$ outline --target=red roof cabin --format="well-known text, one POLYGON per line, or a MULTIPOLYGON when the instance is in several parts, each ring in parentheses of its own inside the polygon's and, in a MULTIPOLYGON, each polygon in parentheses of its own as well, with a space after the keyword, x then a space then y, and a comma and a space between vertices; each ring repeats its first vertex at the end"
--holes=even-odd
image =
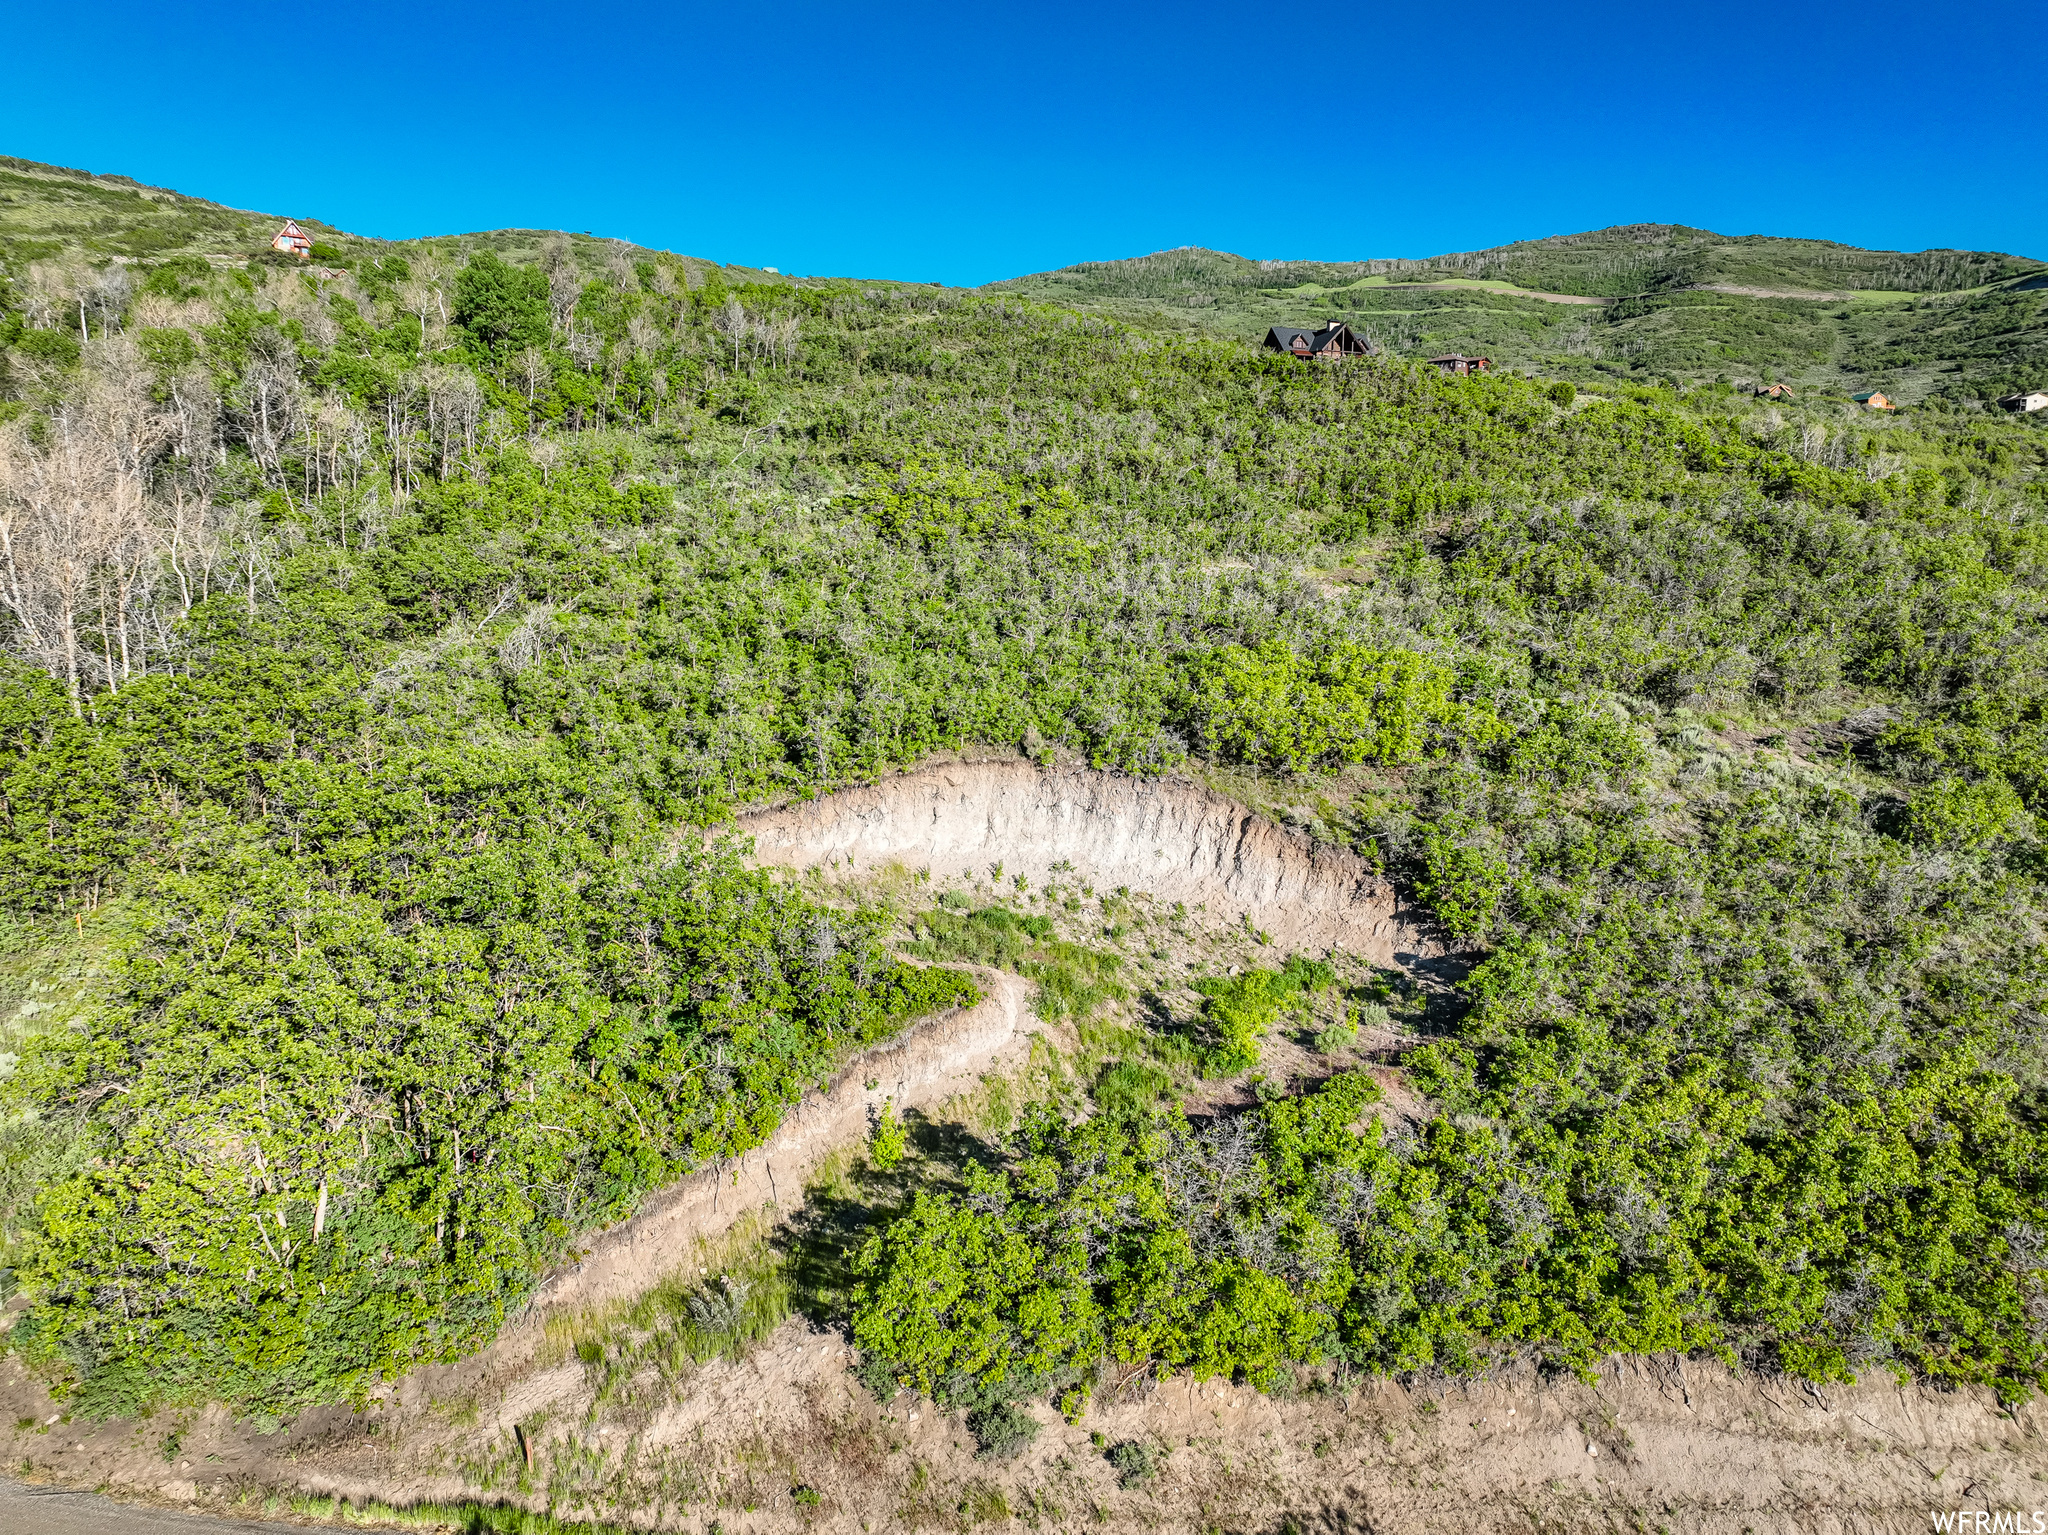
POLYGON ((1370 354, 1368 344, 1356 336, 1347 323, 1333 321, 1329 326, 1313 331, 1292 327, 1272 326, 1263 344, 1265 348, 1283 352, 1304 359, 1333 360, 1370 354))
POLYGON ((312 244, 311 240, 299 228, 294 221, 287 219, 281 228, 273 237, 271 245, 274 250, 289 253, 303 260, 309 257, 312 244))
POLYGON ((1428 359, 1429 364, 1448 374, 1461 375, 1482 373, 1490 369, 1490 359, 1483 357, 1470 357, 1459 354, 1448 354, 1428 359))

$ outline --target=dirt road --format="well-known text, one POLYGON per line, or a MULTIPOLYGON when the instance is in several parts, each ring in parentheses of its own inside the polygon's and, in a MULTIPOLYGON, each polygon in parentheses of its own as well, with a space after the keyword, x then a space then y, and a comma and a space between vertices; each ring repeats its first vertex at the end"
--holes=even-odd
POLYGON ((57 1487, 37 1487, 0 1478, 0 1528, 12 1535, 220 1535, 224 1532, 280 1532, 304 1526, 215 1518, 150 1507, 125 1505, 90 1492, 57 1487))

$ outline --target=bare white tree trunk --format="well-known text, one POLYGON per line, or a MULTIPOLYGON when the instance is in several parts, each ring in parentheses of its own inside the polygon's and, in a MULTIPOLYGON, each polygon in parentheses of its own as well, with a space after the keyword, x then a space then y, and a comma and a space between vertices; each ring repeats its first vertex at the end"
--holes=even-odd
POLYGON ((430 440, 438 447, 440 458, 439 474, 445 479, 473 451, 483 403, 481 390, 473 374, 466 369, 430 369, 426 382, 427 419, 430 440))
POLYGON ((554 335, 567 335, 583 285, 567 238, 557 235, 544 244, 539 262, 548 279, 551 326, 554 335))
POLYGON ((713 327, 730 340, 733 348, 733 367, 736 374, 739 368, 739 352, 742 341, 749 332, 750 322, 743 307, 737 297, 728 297, 725 303, 712 319, 713 327))
POLYGON ((171 422, 151 401, 147 376, 130 343, 116 336, 91 347, 81 391, 52 411, 41 443, 19 423, 0 438, 0 605, 12 621, 8 647, 63 680, 74 713, 80 713, 96 665, 97 685, 116 690, 136 673, 137 648, 129 628, 146 622, 135 604, 160 545, 149 496, 150 463, 171 435, 171 422), (97 629, 101 645, 96 657, 82 639, 87 629, 97 629))

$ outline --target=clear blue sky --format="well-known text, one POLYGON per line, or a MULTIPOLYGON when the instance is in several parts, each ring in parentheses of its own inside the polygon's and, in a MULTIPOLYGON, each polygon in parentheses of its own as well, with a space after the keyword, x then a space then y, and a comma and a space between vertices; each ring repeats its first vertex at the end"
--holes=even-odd
POLYGON ((1680 222, 1735 233, 1801 234, 1884 248, 1988 247, 2048 258, 2048 28, 2037 0, 1990 4, 1492 4, 1261 7, 1126 3, 779 5, 453 3, 447 0, 312 5, 106 0, 91 6, 25 6, 9 18, 0 97, 0 152, 134 177, 239 206, 310 217, 386 238, 511 226, 583 229, 707 257, 804 272, 972 282, 1193 243, 1265 258, 1422 255, 1628 222, 1680 222))

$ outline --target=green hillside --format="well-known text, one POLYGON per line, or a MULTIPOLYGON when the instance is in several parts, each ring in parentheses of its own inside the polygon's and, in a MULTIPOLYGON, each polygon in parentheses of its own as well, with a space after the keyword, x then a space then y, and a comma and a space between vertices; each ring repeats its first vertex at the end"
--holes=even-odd
MULTIPOLYGON (((289 269, 296 260, 271 248, 271 239, 289 216, 314 243, 310 267, 329 272, 371 266, 395 248, 390 242, 357 236, 307 216, 233 209, 117 175, 103 175, 0 156, 0 268, 24 279, 39 264, 71 280, 74 300, 81 285, 92 308, 94 286, 123 285, 116 272, 138 279, 154 277, 160 289, 180 273, 193 282, 202 271, 239 269, 250 263, 289 269)), ((459 260, 475 249, 489 248, 510 259, 534 260, 545 243, 565 250, 582 266, 596 271, 621 250, 621 242, 570 232, 504 230, 453 235, 408 244, 407 249, 459 260)))
POLYGON ((0 156, 0 252, 11 266, 66 253, 83 253, 104 260, 112 257, 135 258, 214 250, 244 255, 265 246, 278 221, 142 185, 122 176, 100 176, 0 156))
MULTIPOLYGON (((235 260, 265 253, 284 216, 234 209, 116 175, 102 175, 0 156, 0 259, 15 269, 52 257, 84 258, 101 264, 181 256, 235 260)), ((375 243, 358 240, 302 215, 296 220, 307 234, 337 250, 359 250, 375 243)))
POLYGON ((1848 296, 1861 290, 1912 294, 1952 292, 2044 270, 2042 261, 1996 253, 1936 249, 1914 253, 1864 250, 1827 241, 1761 236, 1729 237, 1683 226, 1636 225, 1515 243, 1487 250, 1449 254, 1427 260, 1400 274, 1408 280, 1454 277, 1504 280, 1522 287, 1571 294, 1619 298, 1713 284, 1848 296))
POLYGON ((1972 404, 2048 378, 2048 267, 2029 258, 1965 251, 1879 252, 1809 240, 1723 236, 1676 226, 1632 226, 1431 258, 1338 263, 1256 261, 1194 248, 1082 265, 992 285, 992 289, 1101 310, 1132 322, 1256 337, 1268 326, 1344 319, 1398 356, 1460 351, 1561 376, 1790 381, 1838 395, 1879 387, 1914 402, 1930 396, 1972 404))
MULTIPOLYGON (((1079 1414, 1115 1369, 1193 1370, 1285 1389, 1316 1369, 1476 1371, 1515 1351, 1588 1372, 1612 1351, 1706 1351, 1825 1381, 1882 1370, 2026 1397, 2048 1371, 2048 422, 1948 409, 1877 418, 1822 398, 1770 405, 1712 381, 1447 377, 1393 355, 1313 368, 1231 337, 984 291, 758 276, 663 252, 526 232, 383 245, 327 231, 311 266, 247 254, 264 223, 218 209, 158 253, 115 263, 107 242, 199 212, 37 170, 9 185, 0 390, 0 885, 6 1001, 0 1211, 9 1347, 89 1417, 213 1399, 277 1417, 479 1347, 577 1245, 661 1185, 749 1151, 850 1054, 975 991, 950 958, 1015 966, 1077 1038, 986 1124, 879 1134, 830 1251, 763 1250, 780 1297, 856 1340, 872 1387, 906 1383, 994 1422, 1031 1395, 1079 1414), (859 905, 762 875, 720 831, 740 807, 821 794, 966 747, 1209 780, 1373 861, 1462 959, 1445 989, 1308 955, 1226 968, 1199 912, 1171 916, 1202 967, 1173 966, 1118 891, 878 887, 859 905), (1351 1049, 1364 1022, 1398 1020, 1409 1044, 1373 1063, 1351 1049), (1383 1081, 1417 1095, 1412 1124, 1374 1116, 1383 1081)), ((1539 345, 1553 322, 1639 335, 1709 298, 1677 293, 1640 313, 1354 281, 1360 315, 1384 327, 1458 303, 1539 345)), ((1917 337, 1965 309, 1887 308, 1917 337)), ((1162 282, 1238 268, 1189 255, 1162 282)), ((707 1278, 694 1316, 737 1304, 707 1278)))

